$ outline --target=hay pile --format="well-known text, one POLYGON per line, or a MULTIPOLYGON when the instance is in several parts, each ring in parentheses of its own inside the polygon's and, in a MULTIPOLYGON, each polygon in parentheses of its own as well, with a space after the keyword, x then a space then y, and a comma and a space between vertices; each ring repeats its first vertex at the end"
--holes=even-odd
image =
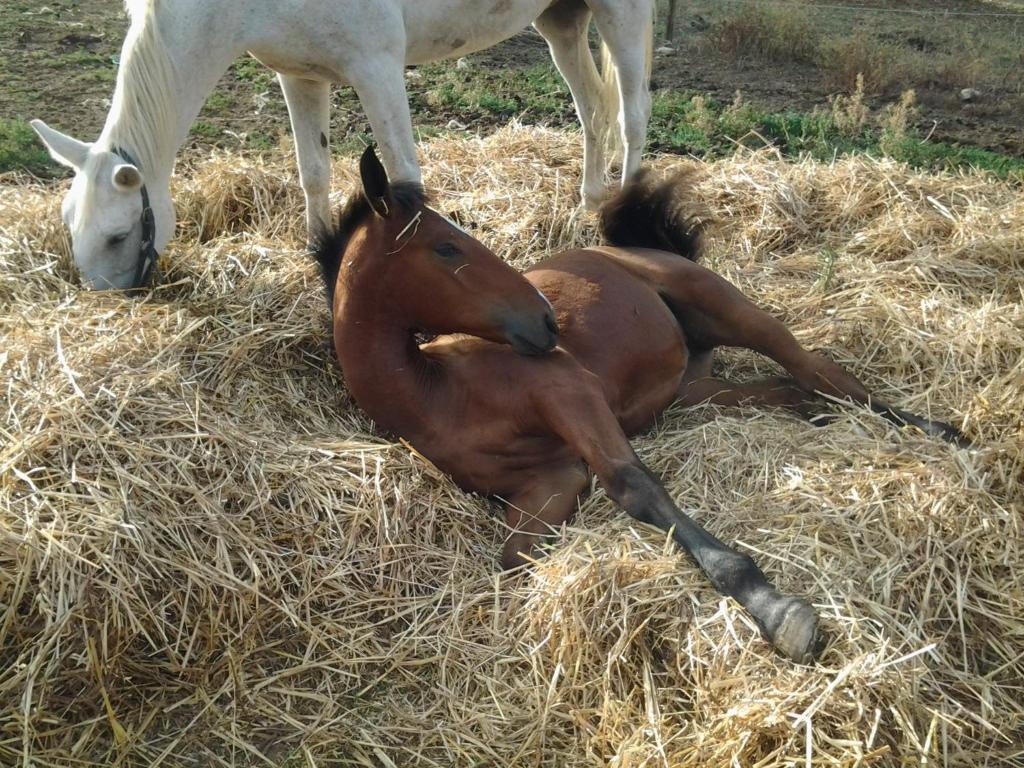
MULTIPOLYGON (((479 766, 1000 765, 1020 755, 1024 716, 1024 570, 1022 566, 1024 193, 981 176, 929 176, 868 158, 788 164, 760 152, 706 165, 698 193, 722 222, 708 262, 788 322, 805 345, 826 349, 893 403, 965 425, 981 449, 963 452, 851 409, 825 429, 770 410, 671 409, 659 429, 635 442, 642 457, 709 529, 753 555, 780 586, 813 599, 833 640, 819 667, 799 667, 774 656, 740 608, 719 596, 659 532, 635 525, 598 491, 585 502, 563 541, 531 574, 501 578, 495 563, 505 531, 495 506, 462 492, 407 448, 379 437, 352 403, 325 350, 326 312, 319 280, 301 251, 302 205, 292 157, 263 162, 216 155, 183 172, 176 183, 182 233, 163 260, 164 283, 142 302, 76 289, 53 189, 9 184, 0 193, 0 387, 4 395, 0 456, 0 764, 479 766)), ((421 148, 427 183, 439 192, 438 206, 519 265, 593 236, 593 219, 574 212, 580 155, 577 135, 512 127, 484 140, 433 140, 421 148)), ((725 355, 723 374, 740 378, 771 372, 771 365, 747 353, 725 355)), ((335 189, 352 188, 354 160, 335 167, 335 189)))

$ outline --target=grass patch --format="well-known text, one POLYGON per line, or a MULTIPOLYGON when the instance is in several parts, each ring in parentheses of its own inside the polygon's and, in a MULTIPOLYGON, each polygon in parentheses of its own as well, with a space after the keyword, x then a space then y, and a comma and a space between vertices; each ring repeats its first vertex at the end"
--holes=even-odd
POLYGON ((930 87, 950 89, 979 86, 1022 89, 1024 56, 1019 50, 1019 40, 1011 35, 1009 42, 975 30, 902 26, 896 28, 872 26, 872 20, 849 18, 843 24, 795 5, 746 2, 716 18, 707 33, 706 39, 711 48, 729 59, 812 65, 822 74, 824 86, 848 93, 856 87, 858 76, 863 78, 865 91, 870 94, 888 94, 912 87, 930 87))
POLYGON ((214 125, 208 122, 199 120, 195 122, 190 129, 190 135, 202 137, 209 139, 215 139, 221 135, 221 130, 214 125))
POLYGON ((887 154, 895 159, 905 162, 914 167, 938 170, 957 170, 967 168, 984 170, 992 173, 999 178, 1016 180, 1024 182, 1024 160, 973 147, 962 147, 941 143, 928 143, 912 137, 904 137, 893 144, 890 150, 887 154))
POLYGON ((238 60, 232 65, 230 69, 239 80, 253 83, 257 87, 262 89, 269 88, 275 77, 274 72, 254 58, 250 57, 246 57, 238 60))
POLYGON ((436 121, 439 108, 443 113, 450 111, 461 122, 483 117, 507 119, 516 116, 528 123, 550 124, 576 121, 570 94, 563 80, 550 64, 541 64, 521 69, 458 68, 443 64, 424 65, 417 70, 418 75, 409 88, 411 110, 436 121), (427 88, 417 87, 417 80, 430 84, 427 88))
POLYGON ((671 92, 654 94, 648 140, 652 149, 717 158, 729 156, 740 146, 754 148, 769 144, 786 157, 810 156, 824 162, 838 156, 858 153, 891 157, 917 168, 944 170, 974 168, 990 172, 1000 178, 1024 178, 1024 160, 984 150, 927 142, 914 134, 910 125, 914 112, 913 91, 906 92, 900 101, 881 111, 874 119, 863 101, 863 88, 861 84, 850 97, 834 97, 829 107, 808 113, 795 111, 769 112, 743 102, 739 96, 729 105, 712 99, 671 92))
POLYGON ((43 177, 61 176, 60 167, 55 164, 27 122, 0 117, 0 173, 21 170, 43 177))

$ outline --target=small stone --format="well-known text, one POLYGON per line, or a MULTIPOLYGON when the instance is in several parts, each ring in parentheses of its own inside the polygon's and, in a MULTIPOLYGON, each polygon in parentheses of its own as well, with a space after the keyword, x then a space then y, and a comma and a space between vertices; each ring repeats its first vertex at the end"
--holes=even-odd
POLYGON ((470 63, 466 57, 462 57, 457 59, 455 65, 457 69, 462 70, 468 69, 470 67, 470 63))
POLYGON ((981 97, 981 91, 971 88, 965 88, 960 91, 959 97, 961 101, 966 103, 975 101, 981 97))
POLYGON ((655 53, 658 55, 667 55, 675 53, 676 48, 667 45, 656 48, 655 53))

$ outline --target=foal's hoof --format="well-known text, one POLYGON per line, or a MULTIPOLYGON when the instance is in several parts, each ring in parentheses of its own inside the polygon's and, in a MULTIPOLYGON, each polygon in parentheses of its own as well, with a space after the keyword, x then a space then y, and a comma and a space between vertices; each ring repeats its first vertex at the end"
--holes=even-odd
POLYGON ((929 434, 940 438, 962 449, 968 449, 973 447, 973 443, 961 431, 951 424, 939 421, 928 421, 928 427, 925 431, 929 434))
POLYGON ((972 442, 958 429, 952 425, 944 422, 927 419, 901 409, 889 406, 885 406, 875 410, 885 418, 898 426, 913 425, 929 436, 937 437, 963 449, 974 447, 972 442))
POLYGON ((782 619, 770 640, 780 653, 791 660, 803 664, 812 664, 821 653, 824 643, 818 628, 818 617, 813 608, 804 600, 797 598, 790 598, 789 603, 783 610, 782 619))

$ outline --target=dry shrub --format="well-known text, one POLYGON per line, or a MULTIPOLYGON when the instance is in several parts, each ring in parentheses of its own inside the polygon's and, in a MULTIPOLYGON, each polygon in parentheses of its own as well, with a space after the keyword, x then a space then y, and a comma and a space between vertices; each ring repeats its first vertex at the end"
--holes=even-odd
MULTIPOLYGON (((770 410, 670 409, 655 430, 634 443, 677 500, 715 533, 755 557, 781 588, 811 597, 833 639, 819 666, 799 667, 776 657, 738 606, 720 596, 660 532, 636 525, 596 491, 534 572, 499 577, 495 561, 506 531, 487 501, 462 492, 402 444, 381 438, 353 403, 324 349, 326 317, 321 285, 301 249, 302 209, 290 157, 252 163, 218 153, 175 182, 184 222, 222 222, 223 235, 190 223, 162 259, 168 281, 143 300, 79 291, 69 277, 54 188, 6 187, 0 222, 0 387, 5 395, 0 464, 0 759, 2 765, 419 765, 423 766, 992 765, 1009 762, 1024 724, 1024 575, 1022 545, 1024 198, 1020 189, 979 175, 926 175, 892 162, 859 158, 787 164, 762 151, 706 164, 696 195, 724 225, 710 244, 710 261, 751 296, 784 318, 805 345, 827 349, 893 402, 965 425, 979 448, 964 452, 850 408, 825 429, 770 410), (833 253, 829 282, 819 281, 823 250, 833 253)), ((427 181, 439 206, 519 267, 567 245, 593 242, 593 219, 576 211, 581 152, 577 134, 511 127, 485 139, 435 139, 420 147, 427 181)), ((724 354, 721 374, 740 380, 773 370, 750 354, 724 354)), ((354 159, 336 162, 335 188, 352 189, 354 159)))
POLYGON ((858 78, 862 80, 862 89, 869 94, 886 93, 908 81, 910 69, 909 62, 910 54, 897 46, 859 32, 847 38, 832 38, 821 45, 820 65, 824 70, 828 87, 851 93, 858 87, 858 78))
POLYGON ((884 109, 879 117, 879 124, 881 131, 878 145, 884 154, 893 155, 901 143, 908 137, 908 128, 913 122, 917 115, 918 111, 915 105, 916 95, 913 90, 907 90, 902 94, 899 102, 889 105, 884 109))
POLYGON ((990 68, 976 50, 958 50, 940 57, 929 56, 926 60, 926 64, 921 67, 922 72, 917 79, 919 83, 946 89, 954 93, 963 88, 985 86, 991 78, 990 68))
POLYGON ((715 24, 708 34, 711 43, 723 54, 733 59, 754 58, 777 62, 790 62, 809 63, 816 60, 821 39, 820 33, 807 15, 789 7, 772 8, 759 4, 743 4, 738 10, 715 24))
POLYGON ((864 76, 858 73, 855 80, 855 87, 848 97, 841 94, 836 94, 829 99, 829 112, 832 122, 841 135, 851 137, 861 136, 864 132, 870 112, 869 108, 864 102, 864 76))

